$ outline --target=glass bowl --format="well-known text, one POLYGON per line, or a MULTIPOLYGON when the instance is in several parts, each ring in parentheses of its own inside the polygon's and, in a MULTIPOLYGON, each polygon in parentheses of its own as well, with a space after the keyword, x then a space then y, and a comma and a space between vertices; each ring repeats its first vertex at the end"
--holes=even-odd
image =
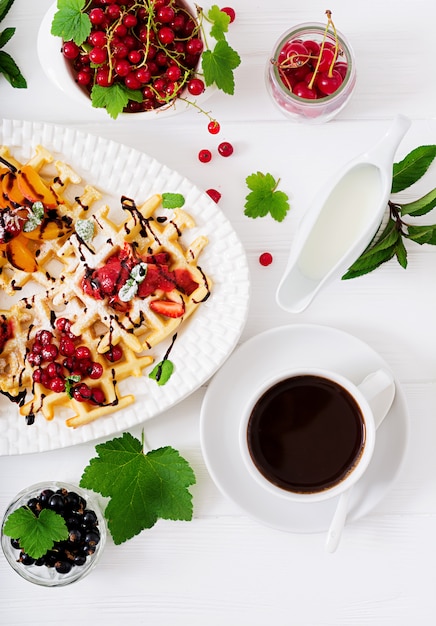
MULTIPOLYGON (((310 76, 309 69, 315 69, 316 63, 316 54, 312 55, 314 61, 296 57, 296 64, 301 63, 295 78, 294 68, 286 72, 279 68, 279 57, 284 47, 291 43, 297 43, 314 42, 321 46, 326 29, 325 24, 319 23, 305 23, 296 26, 285 32, 275 44, 271 57, 268 61, 266 71, 266 83, 268 92, 276 105, 284 115, 293 120, 312 124, 326 122, 332 119, 347 105, 354 91, 356 80, 356 73, 354 53, 348 41, 340 32, 336 31, 339 46, 337 59, 342 79, 340 86, 331 94, 325 95, 317 91, 318 99, 311 99, 298 96, 293 91, 299 81, 308 84, 310 76)), ((327 47, 334 48, 335 42, 334 32, 328 30, 325 40, 327 47)))
POLYGON ((64 586, 83 578, 93 570, 103 551, 106 539, 106 524, 99 504, 94 494, 69 483, 52 481, 48 481, 33 485, 21 491, 8 506, 4 516, 1 531, 1 546, 6 559, 13 569, 27 581, 47 587, 64 586), (41 493, 44 492, 43 500, 50 496, 50 492, 66 496, 65 492, 76 494, 79 498, 75 496, 70 496, 67 525, 70 531, 70 541, 57 543, 41 558, 36 561, 24 555, 17 545, 16 540, 4 534, 3 529, 8 516, 20 507, 28 505, 29 501, 31 507, 35 506, 35 498, 41 499, 41 493))
MULTIPOLYGON (((83 106, 85 110, 90 109, 103 118, 108 118, 110 114, 103 108, 92 107, 91 99, 88 91, 76 82, 71 66, 62 53, 62 39, 51 34, 52 19, 57 11, 57 2, 54 2, 49 8, 43 18, 38 31, 37 42, 37 52, 42 69, 49 80, 59 89, 70 98, 83 106)), ((143 120, 151 120, 162 117, 166 118, 182 112, 193 106, 187 101, 192 101, 197 109, 216 91, 216 87, 212 85, 205 88, 202 94, 191 96, 186 88, 179 94, 183 99, 177 97, 170 103, 154 109, 136 112, 121 112, 116 119, 143 120)), ((178 4, 185 8, 188 13, 196 20, 197 6, 192 0, 178 0, 178 4)), ((201 29, 203 41, 210 33, 210 23, 204 18, 201 29)))

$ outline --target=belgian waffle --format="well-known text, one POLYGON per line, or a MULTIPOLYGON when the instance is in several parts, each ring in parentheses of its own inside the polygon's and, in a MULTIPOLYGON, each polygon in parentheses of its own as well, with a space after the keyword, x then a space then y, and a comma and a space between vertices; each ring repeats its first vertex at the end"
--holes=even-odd
MULTIPOLYGON (((35 261, 35 271, 25 271, 11 254, 7 242, 0 245, 0 288, 11 300, 10 307, 0 312, 0 391, 20 404, 19 411, 30 424, 39 413, 51 421, 58 413, 64 415, 68 426, 77 427, 120 409, 135 401, 132 395, 122 395, 118 383, 129 376, 139 376, 156 359, 151 349, 174 333, 209 295, 211 282, 198 265, 198 259, 208 240, 202 234, 187 245, 182 244, 182 234, 196 225, 193 219, 184 209, 162 209, 162 195, 156 194, 137 206, 134 199, 121 197, 121 207, 98 206, 102 194, 90 185, 81 186, 81 179, 67 163, 57 160, 43 146, 37 146, 34 155, 25 165, 29 164, 56 198, 56 207, 46 212, 55 227, 51 226, 50 238, 33 236, 27 241, 20 236, 35 261), (60 329, 61 320, 68 320, 68 333, 74 344, 87 347, 91 351, 87 361, 97 364, 102 373, 96 380, 85 370, 78 374, 72 365, 67 372, 63 364, 66 356, 60 348, 63 333, 60 329), (41 331, 51 331, 51 342, 59 352, 51 361, 58 364, 66 383, 65 390, 47 387, 47 373, 42 383, 38 377, 47 366, 47 360, 35 357, 36 343, 39 349, 41 331), (97 285, 93 277, 115 260, 133 286, 133 295, 121 301, 117 294, 110 296, 97 285), (139 280, 131 278, 139 265, 145 276, 164 267, 166 277, 190 275, 189 290, 177 281, 142 292, 139 280), (82 384, 101 391, 89 399, 76 394, 74 387, 82 384), (84 238, 78 222, 86 223, 90 238, 84 238), (177 309, 177 317, 161 311, 174 305, 177 309), (129 254, 128 270, 123 269, 127 262, 120 263, 123 254, 129 254), (114 347, 118 347, 121 358, 112 360, 114 347), (161 257, 165 259, 165 265, 155 265, 161 257), (24 288, 29 294, 17 300, 24 288)), ((23 167, 4 146, 0 148, 0 157, 18 171, 23 167)), ((8 199, 4 194, 2 209, 8 199)))

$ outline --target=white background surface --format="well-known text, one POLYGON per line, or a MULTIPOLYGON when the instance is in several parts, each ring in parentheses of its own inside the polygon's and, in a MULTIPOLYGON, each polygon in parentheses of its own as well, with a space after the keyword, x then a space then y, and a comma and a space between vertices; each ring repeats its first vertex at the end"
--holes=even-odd
MULTIPOLYGON (((241 238, 248 254, 252 281, 250 313, 241 342, 270 327, 304 322, 333 326, 353 334, 372 346, 391 366, 407 398, 411 421, 409 445, 401 474, 385 498, 367 516, 347 526, 337 553, 324 553, 324 534, 286 534, 250 519, 216 488, 206 469, 199 443, 199 415, 206 386, 166 413, 147 423, 144 431, 151 448, 172 444, 191 462, 198 479, 193 489, 195 517, 191 523, 163 522, 120 547, 109 542, 98 568, 83 582, 64 589, 46 590, 22 581, 0 557, 0 624, 119 624, 123 619, 133 624, 170 625, 267 625, 280 623, 300 626, 433 624, 436 611, 434 580, 436 509, 435 411, 436 395, 435 319, 436 305, 436 250, 408 244, 409 266, 405 272, 395 261, 356 281, 338 282, 322 292, 305 313, 289 315, 275 305, 275 290, 284 268, 297 223, 315 190, 346 161, 375 143, 398 112, 408 115, 414 123, 397 151, 398 160, 417 145, 436 143, 436 82, 434 68, 434 29, 436 6, 432 0, 354 2, 335 0, 328 6, 318 0, 293 5, 286 0, 264 3, 242 0, 233 3, 238 15, 228 39, 243 59, 236 73, 236 96, 214 95, 207 103, 223 127, 218 137, 208 135, 205 122, 195 111, 152 123, 106 119, 78 106, 48 83, 35 54, 38 26, 51 0, 17 0, 1 27, 16 26, 17 31, 5 49, 14 57, 28 80, 28 90, 14 90, 0 76, 0 115, 5 118, 52 121, 102 135, 147 152, 205 189, 214 187, 223 193, 220 205, 241 238), (337 27, 351 40, 357 58, 358 82, 353 100, 337 120, 320 127, 301 126, 284 119, 269 100, 264 87, 264 66, 275 41, 287 27, 303 21, 323 21, 325 8, 331 9, 337 27), (253 221, 243 215, 246 175, 258 170, 281 177, 280 187, 289 194, 293 209, 281 225, 267 218, 253 221), (236 152, 227 160, 216 155, 209 165, 198 163, 197 151, 205 146, 214 149, 220 141, 231 140, 236 152), (275 258, 269 268, 260 267, 257 256, 267 249, 275 258)), ((23 486, 48 478, 76 482, 95 450, 92 443, 59 451, 0 458, 0 513, 23 486)), ((435 166, 416 192, 436 187, 435 166)))

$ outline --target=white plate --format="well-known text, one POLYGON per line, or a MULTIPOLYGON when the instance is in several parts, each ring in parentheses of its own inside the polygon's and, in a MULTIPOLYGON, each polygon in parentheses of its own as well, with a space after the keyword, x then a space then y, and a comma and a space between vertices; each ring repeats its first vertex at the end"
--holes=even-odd
MULTIPOLYGON (((285 368, 312 366, 326 368, 344 375, 357 384, 369 373, 381 367, 390 369, 383 359, 364 342, 342 331, 328 327, 296 324, 272 329, 250 339, 236 350, 210 382, 202 406, 200 428, 202 450, 207 467, 218 488, 252 517, 265 524, 283 530, 298 533, 322 532, 327 530, 336 507, 337 499, 315 503, 298 503, 289 501, 264 490, 249 473, 240 454, 238 436, 240 419, 244 405, 252 391, 285 368)), ((391 409, 377 432, 376 448, 369 467, 364 476, 353 489, 348 520, 352 521, 368 513, 384 496, 398 474, 405 453, 408 436, 408 413, 403 392, 396 381, 396 395, 391 409)))
MULTIPOLYGON (((91 424, 74 429, 66 427, 61 417, 48 422, 40 415, 30 427, 18 413, 17 406, 0 395, 0 455, 34 452, 69 446, 109 435, 138 424, 155 416, 179 402, 201 386, 222 365, 234 348, 244 327, 248 311, 249 297, 249 274, 245 251, 230 223, 210 197, 184 177, 143 153, 118 143, 68 128, 37 122, 2 120, 0 124, 0 143, 9 146, 13 155, 19 160, 31 158, 35 144, 42 144, 58 158, 69 163, 86 182, 94 185, 105 194, 102 201, 113 207, 119 207, 121 194, 130 196, 140 203, 154 193, 177 192, 184 195, 186 211, 194 217, 196 224, 195 233, 186 233, 189 239, 203 233, 210 239, 200 258, 202 269, 212 278, 213 286, 211 296, 203 303, 180 331, 171 353, 175 368, 174 374, 166 385, 160 387, 145 374, 140 380, 131 378, 122 383, 124 392, 134 394, 137 400, 133 405, 108 417, 103 417, 91 424)), ((157 363, 169 346, 169 341, 157 346, 152 353, 157 363)), ((5 295, 0 295, 0 309, 6 308, 5 295)))

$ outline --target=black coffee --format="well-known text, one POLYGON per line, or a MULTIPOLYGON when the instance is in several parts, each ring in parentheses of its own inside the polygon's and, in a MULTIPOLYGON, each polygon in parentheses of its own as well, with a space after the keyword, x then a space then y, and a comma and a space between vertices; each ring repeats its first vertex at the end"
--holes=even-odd
POLYGON ((274 385, 263 394, 254 407, 248 422, 247 438, 250 454, 259 471, 272 483, 289 491, 301 493, 319 492, 337 484, 349 473, 362 453, 365 440, 365 428, 360 408, 350 393, 333 381, 315 375, 302 375, 286 379, 274 385))

